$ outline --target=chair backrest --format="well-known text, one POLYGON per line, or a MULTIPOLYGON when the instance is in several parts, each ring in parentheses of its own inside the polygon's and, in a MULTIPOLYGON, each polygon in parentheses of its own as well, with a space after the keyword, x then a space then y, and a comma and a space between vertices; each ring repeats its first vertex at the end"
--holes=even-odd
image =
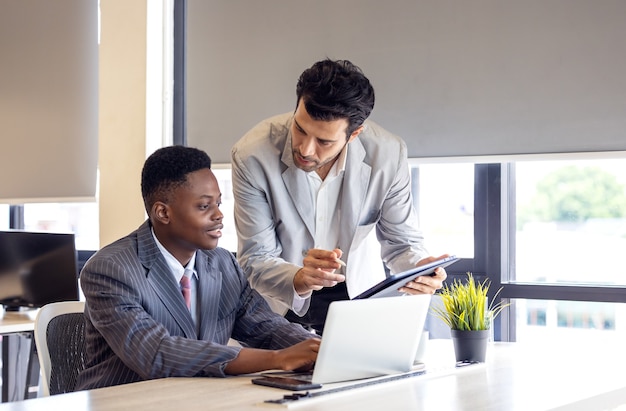
POLYGON ((79 373, 84 367, 85 336, 84 302, 78 301, 67 301, 48 304, 39 309, 35 322, 34 336, 38 354, 41 372, 40 391, 40 396, 45 396, 74 391, 79 373))

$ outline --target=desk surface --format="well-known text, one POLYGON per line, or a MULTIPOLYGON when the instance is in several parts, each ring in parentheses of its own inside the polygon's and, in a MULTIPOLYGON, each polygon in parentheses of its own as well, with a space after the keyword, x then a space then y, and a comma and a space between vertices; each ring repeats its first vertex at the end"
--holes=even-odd
POLYGON ((34 323, 38 310, 14 311, 16 312, 0 310, 0 334, 6 334, 30 331, 34 331, 34 323))
MULTIPOLYGON (((549 350, 512 343, 493 343, 489 346, 486 363, 454 370, 449 366, 453 364, 453 349, 449 340, 431 340, 427 349, 426 364, 434 371, 428 374, 323 396, 291 406, 300 410, 410 410, 576 410, 626 410, 619 405, 626 403, 626 383, 622 377, 626 361, 617 346, 595 347, 582 355, 580 350, 571 350, 564 347, 549 350), (572 360, 586 357, 588 361, 572 360)), ((23 401, 0 405, 0 411, 33 411, 57 409, 101 411, 125 409, 142 410, 192 410, 224 409, 233 410, 286 409, 286 406, 266 404, 265 400, 282 398, 288 391, 250 384, 250 375, 223 379, 205 378, 171 378, 23 401)))

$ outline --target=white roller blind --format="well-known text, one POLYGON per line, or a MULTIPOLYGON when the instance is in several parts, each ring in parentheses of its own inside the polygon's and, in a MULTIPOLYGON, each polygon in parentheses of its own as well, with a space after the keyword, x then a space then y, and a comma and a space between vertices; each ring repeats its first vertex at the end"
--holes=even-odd
POLYGON ((0 203, 20 203, 46 201, 82 201, 95 199, 97 174, 98 108, 98 0, 0 0, 0 203))
POLYGON ((513 1, 491 0, 322 0, 314 2, 274 0, 254 1, 188 0, 187 121, 188 144, 206 149, 216 162, 230 162, 229 149, 243 133, 267 116, 295 109, 295 84, 301 71, 324 57, 349 59, 360 66, 375 86, 377 101, 371 118, 406 140, 410 157, 470 156, 626 150, 626 1, 616 0, 535 0, 513 1))

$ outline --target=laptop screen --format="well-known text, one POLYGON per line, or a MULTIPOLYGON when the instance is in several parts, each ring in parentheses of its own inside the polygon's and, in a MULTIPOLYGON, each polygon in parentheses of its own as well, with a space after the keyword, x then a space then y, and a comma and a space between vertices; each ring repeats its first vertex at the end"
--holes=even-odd
POLYGON ((384 375, 408 372, 413 366, 420 338, 423 330, 431 299, 431 295, 407 295, 402 296, 357 300, 335 301, 330 304, 319 352, 313 373, 312 381, 316 383, 327 383, 360 379, 384 375))

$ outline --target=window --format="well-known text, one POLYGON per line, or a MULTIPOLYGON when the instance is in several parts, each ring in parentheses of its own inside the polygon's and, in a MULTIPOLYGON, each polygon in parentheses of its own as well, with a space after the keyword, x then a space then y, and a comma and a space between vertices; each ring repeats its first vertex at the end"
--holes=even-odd
POLYGON ((447 163, 445 164, 435 164, 413 165, 412 170, 412 175, 414 182, 418 178, 418 183, 413 185, 413 194, 416 199, 420 227, 424 234, 427 248, 432 255, 453 254, 463 258, 474 258, 474 165, 470 163, 463 163, 457 164, 447 163))
POLYGON ((232 188, 232 177, 230 165, 220 164, 212 164, 212 170, 217 179, 222 195, 222 204, 220 207, 220 211, 224 214, 223 223, 222 236, 219 241, 219 246, 233 252, 237 252, 237 237, 236 228, 234 222, 234 198, 232 188))
POLYGON ((10 214, 9 209, 10 211, 10 206, 7 204, 0 204, 0 230, 6 230, 10 228, 10 214))
POLYGON ((509 299, 512 305, 503 319, 506 326, 502 331, 504 339, 519 340, 538 338, 559 338, 574 334, 589 339, 623 333, 624 303, 626 299, 626 270, 618 261, 626 243, 626 165, 624 160, 594 157, 584 159, 556 159, 518 162, 492 166, 491 174, 500 176, 499 183, 487 188, 495 192, 501 189, 501 207, 489 217, 487 231, 492 239, 498 238, 499 252, 490 258, 492 267, 501 266, 501 270, 495 269, 489 274, 492 280, 503 285, 502 298, 509 299))
POLYGON ((626 162, 620 159, 596 158, 590 159, 563 159, 474 165, 474 172, 455 164, 421 165, 412 174, 419 177, 419 184, 415 192, 419 202, 420 223, 425 232, 427 241, 443 245, 443 251, 454 253, 463 248, 465 241, 458 242, 457 238, 472 238, 473 253, 462 252, 463 260, 448 269, 450 282, 469 271, 492 282, 492 293, 503 286, 500 297, 512 305, 496 320, 494 333, 497 340, 523 341, 540 338, 566 338, 572 335, 591 340, 617 335, 623 336, 626 329, 626 276, 619 259, 626 242, 625 222, 626 162), (463 229, 461 237, 433 227, 448 219, 454 221, 452 203, 456 200, 435 190, 430 191, 429 186, 454 187, 456 192, 469 190, 463 202, 473 201, 473 229, 463 229))
POLYGON ((592 344, 594 340, 612 338, 624 338, 626 334, 626 304, 582 301, 560 300, 515 299, 511 301, 515 305, 517 313, 516 341, 527 341, 548 340, 553 341, 570 339, 574 337, 578 340, 585 340, 592 344))
POLYGON ((98 203, 95 202, 91 203, 33 203, 24 205, 24 229, 30 231, 40 231, 53 232, 74 233, 76 246, 77 250, 97 250, 99 247, 99 224, 98 203))
POLYGON ((551 161, 528 161, 515 163, 515 250, 516 262, 511 281, 520 282, 619 285, 626 285, 626 269, 609 256, 620 256, 626 248, 626 161, 606 159, 601 160, 551 161))

